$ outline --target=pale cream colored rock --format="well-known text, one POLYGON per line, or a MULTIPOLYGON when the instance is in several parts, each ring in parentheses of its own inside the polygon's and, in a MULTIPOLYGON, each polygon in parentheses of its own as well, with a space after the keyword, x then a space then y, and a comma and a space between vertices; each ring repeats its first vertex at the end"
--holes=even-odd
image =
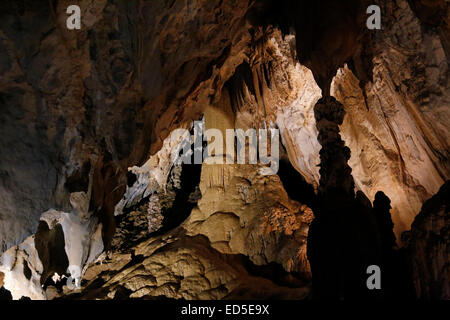
MULTIPOLYGON (((441 185, 450 178, 450 164, 449 160, 450 136, 448 128, 450 124, 450 84, 448 59, 445 53, 445 38, 421 25, 418 14, 413 12, 411 5, 407 0, 399 0, 395 2, 385 4, 386 26, 374 43, 373 78, 361 89, 358 79, 346 68, 340 69, 334 79, 331 92, 344 106, 347 113, 341 129, 341 134, 346 144, 351 150, 350 164, 357 189, 362 190, 372 201, 376 191, 382 190, 391 200, 394 228, 398 242, 402 232, 410 228, 411 223, 425 201, 438 191, 441 185)), ((444 4, 433 2, 437 7, 444 4)))
MULTIPOLYGON (((83 299, 113 299, 124 288, 130 291, 129 297, 149 299, 161 296, 178 299, 199 299, 248 298, 249 294, 253 297, 283 297, 289 299, 303 299, 308 292, 308 288, 289 288, 278 286, 269 280, 249 275, 242 265, 241 258, 236 255, 221 254, 210 247, 206 238, 200 236, 192 237, 186 236, 180 228, 167 235, 150 239, 140 244, 141 252, 144 256, 143 261, 122 269, 112 277, 108 276, 111 271, 106 269, 97 276, 103 278, 106 282, 94 290, 95 296, 91 296, 89 290, 81 291, 83 299)), ((93 280, 88 280, 88 286, 93 280)))
MULTIPOLYGON (((181 226, 186 229, 189 236, 205 235, 211 243, 212 247, 224 253, 238 253, 246 255, 257 265, 261 265, 271 262, 276 262, 282 265, 288 272, 294 271, 308 275, 310 271, 305 254, 308 223, 301 219, 306 208, 295 201, 289 199, 278 176, 276 175, 263 176, 259 174, 260 164, 207 164, 203 163, 200 184, 202 197, 188 219, 181 226)), ((205 110, 205 120, 206 128, 217 128, 225 134, 225 129, 235 129, 234 119, 239 124, 240 113, 236 115, 236 120, 230 111, 229 100, 225 99, 205 110)))
POLYGON ((43 267, 36 249, 34 245, 34 236, 29 236, 24 242, 17 246, 10 248, 0 256, 0 272, 4 274, 3 282, 4 287, 11 292, 12 297, 15 301, 23 297, 28 297, 34 300, 46 300, 46 295, 41 286, 40 281, 40 277, 43 271, 43 267), (28 280, 24 273, 25 264, 27 265, 32 276, 28 280))
MULTIPOLYGON (((424 201, 437 192, 448 175, 444 175, 442 165, 435 156, 437 151, 427 143, 427 138, 420 125, 425 121, 419 110, 415 105, 396 92, 383 64, 379 64, 375 72, 377 82, 367 86, 367 106, 357 79, 348 68, 340 69, 333 82, 332 93, 345 106, 346 116, 340 130, 342 137, 346 144, 351 150, 351 157, 349 161, 357 190, 363 191, 372 201, 376 192, 382 190, 391 200, 393 222, 398 241, 402 232, 409 229, 412 222, 424 201)), ((450 107, 444 112, 450 116, 450 107)))

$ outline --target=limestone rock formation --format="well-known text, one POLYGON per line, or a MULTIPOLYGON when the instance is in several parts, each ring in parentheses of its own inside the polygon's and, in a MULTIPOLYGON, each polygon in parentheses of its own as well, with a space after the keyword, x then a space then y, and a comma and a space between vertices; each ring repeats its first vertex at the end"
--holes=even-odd
POLYGON ((50 208, 69 210, 69 192, 87 191, 89 171, 105 152, 112 154, 115 165, 124 169, 130 166, 143 164, 148 159, 150 147, 153 154, 159 150, 163 139, 182 122, 198 116, 207 102, 211 88, 220 87, 222 79, 232 72, 244 44, 250 36, 246 30, 244 16, 249 4, 237 1, 209 4, 203 1, 172 5, 163 1, 145 1, 140 4, 127 2, 83 1, 79 3, 84 17, 81 30, 73 31, 66 29, 66 9, 70 1, 40 2, 5 2, 1 4, 1 89, 1 140, 2 156, 0 160, 1 176, 1 213, 7 223, 2 223, 0 237, 3 251, 20 242, 35 231, 41 214, 50 208), (226 56, 234 56, 224 65, 226 56), (183 54, 176 48, 184 48, 183 54))
MULTIPOLYGON (((444 204, 450 172, 449 3, 444 0, 340 0, 171 1, 155 0, 127 1, 78 1, 83 16, 81 30, 66 29, 68 0, 50 1, 2 1, 0 9, 0 298, 65 299, 260 299, 345 298, 391 298, 409 292, 409 283, 415 283, 418 298, 448 299, 448 210, 444 204), (195 141, 196 137, 171 136, 180 129, 192 134, 200 129, 218 129, 227 145, 226 129, 280 132, 280 146, 273 150, 274 136, 264 142, 268 154, 280 157, 273 169, 266 163, 214 163, 213 159, 236 159, 235 141, 222 152, 212 146, 221 141, 195 141), (367 293, 365 267, 378 263, 387 273, 385 291, 367 293), (183 144, 204 150, 209 157, 201 163, 177 163, 173 157, 183 144), (382 30, 366 29, 367 6, 373 2, 382 9, 382 30), (402 244, 400 234, 413 226, 402 244)), ((240 148, 250 149, 248 139, 240 148)), ((257 159, 266 158, 256 149, 257 159)))
POLYGON ((296 299, 304 298, 307 293, 306 288, 291 288, 280 286, 267 279, 253 275, 244 267, 246 259, 238 255, 222 254, 212 248, 208 240, 201 236, 189 237, 180 230, 145 241, 135 248, 133 254, 124 254, 114 253, 110 256, 110 260, 90 267, 85 277, 87 283, 81 292, 70 292, 68 298, 79 299, 123 299, 130 298, 153 299, 161 297, 177 299, 224 299, 273 298, 296 299))
POLYGON ((29 237, 22 243, 7 250, 0 258, 0 270, 4 275, 4 287, 11 292, 13 299, 24 297, 41 300, 47 298, 45 290, 49 279, 58 279, 62 276, 72 277, 75 281, 80 282, 83 269, 86 265, 95 261, 104 249, 102 238, 102 225, 96 220, 84 215, 88 211, 80 211, 76 199, 80 198, 86 202, 86 198, 78 194, 72 194, 72 204, 76 209, 71 213, 49 210, 42 215, 36 234, 29 237))
POLYGON ((400 0, 386 3, 383 8, 384 18, 383 32, 377 32, 374 39, 373 78, 368 82, 362 82, 346 67, 338 71, 332 86, 332 94, 344 104, 347 115, 341 128, 343 138, 351 150, 350 164, 357 188, 372 198, 378 190, 383 190, 392 201, 395 228, 398 239, 403 231, 408 230, 415 216, 420 210, 422 203, 438 191, 440 186, 449 178, 449 154, 448 115, 450 104, 449 87, 449 55, 445 46, 447 34, 439 33, 425 25, 421 25, 420 16, 415 16, 414 12, 407 1, 400 0))

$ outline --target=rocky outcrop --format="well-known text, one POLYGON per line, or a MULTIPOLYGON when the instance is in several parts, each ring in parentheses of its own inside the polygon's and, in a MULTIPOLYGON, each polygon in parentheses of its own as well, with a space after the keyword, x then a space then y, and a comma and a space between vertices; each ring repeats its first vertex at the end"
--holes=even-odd
POLYGON ((415 219, 412 225, 411 231, 405 232, 403 236, 406 243, 411 264, 411 270, 417 297, 421 299, 434 300, 450 300, 450 250, 449 245, 450 227, 449 216, 450 183, 447 181, 440 189, 438 193, 424 203, 422 209, 415 219))
POLYGON ((86 285, 80 293, 73 293, 65 298, 82 299, 125 299, 129 298, 154 299, 162 297, 177 299, 238 299, 259 298, 263 299, 272 298, 297 299, 304 298, 308 291, 303 288, 290 288, 277 285, 271 281, 250 273, 244 266, 248 263, 243 256, 220 253, 212 248, 208 240, 203 236, 190 237, 185 235, 180 230, 148 240, 135 247, 133 254, 125 254, 113 253, 109 260, 89 268, 85 276, 86 285))
POLYGON ((49 284, 63 279, 65 283, 70 276, 74 281, 79 282, 82 276, 84 265, 94 262, 104 249, 102 238, 102 226, 95 217, 91 217, 92 212, 88 212, 88 206, 85 193, 72 193, 71 198, 72 212, 62 212, 54 210, 49 210, 42 215, 37 232, 20 244, 9 249, 0 256, 0 270, 4 275, 4 287, 11 292, 13 299, 24 297, 40 300, 48 298, 46 290, 49 284))
MULTIPOLYGON (((66 10, 71 1, 43 2, 23 3, 7 2, 1 3, 0 44, 2 78, 0 84, 2 110, 1 114, 0 145, 3 151, 0 160, 0 187, 2 220, 0 236, 3 251, 35 232, 41 213, 51 208, 66 211, 70 209, 69 192, 87 191, 86 179, 90 170, 105 153, 113 154, 113 164, 125 173, 128 166, 144 164, 150 154, 159 150, 165 137, 181 123, 199 116, 208 102, 211 89, 221 86, 242 58, 239 54, 250 38, 244 17, 249 5, 240 1, 228 1, 207 5, 203 2, 178 4, 148 1, 139 4, 102 1, 82 1, 78 3, 82 10, 82 29, 73 31, 66 28, 66 10), (234 57, 225 63, 228 56, 234 57)), ((110 221, 111 212, 103 213, 110 221)), ((109 204, 104 210, 113 210, 109 204)), ((104 199, 95 199, 97 204, 104 199)))
POLYGON ((319 100, 315 107, 315 116, 319 133, 318 139, 322 147, 320 151, 320 183, 317 198, 313 205, 315 217, 311 224, 308 236, 308 246, 307 255, 311 265, 313 285, 313 297, 321 299, 358 299, 370 297, 371 293, 367 289, 364 280, 364 272, 370 264, 379 264, 379 246, 376 240, 379 227, 374 221, 374 216, 369 200, 362 194, 355 198, 354 187, 354 182, 347 162, 350 157, 350 150, 345 145, 339 133, 339 125, 343 123, 345 112, 343 106, 331 96, 319 100))
POLYGON ((296 31, 297 59, 311 70, 324 95, 332 94, 343 104, 347 115, 340 130, 344 140, 351 151, 350 165, 357 189, 362 191, 371 199, 377 191, 384 190, 392 201, 395 230, 398 240, 402 231, 407 230, 424 201, 433 195, 448 177, 449 172, 448 117, 439 116, 449 112, 448 41, 448 17, 449 4, 442 1, 408 1, 404 0, 371 2, 346 0, 338 3, 331 1, 316 3, 308 1, 285 1, 254 7, 262 20, 255 20, 262 24, 276 24, 286 35, 296 31), (382 30, 369 30, 365 27, 366 15, 365 10, 371 3, 381 6, 382 30))
POLYGON ((412 10, 410 4, 414 2, 400 0, 383 3, 383 29, 373 33, 373 78, 368 81, 361 81, 346 67, 338 71, 332 85, 332 93, 344 106, 347 114, 341 129, 342 137, 351 151, 350 165, 357 189, 362 191, 371 199, 377 191, 382 190, 388 195, 392 202, 395 230, 398 240, 403 231, 408 230, 415 216, 420 210, 422 203, 436 193, 445 180, 449 179, 449 154, 448 115, 450 108, 448 58, 445 47, 446 36, 421 23, 420 13, 412 10))
POLYGON ((1 263, 1 272, 4 273, 4 288, 10 291, 13 299, 17 300, 24 296, 28 297, 34 300, 40 300, 45 299, 45 294, 42 289, 40 280, 40 276, 43 271, 43 266, 41 262, 37 251, 34 245, 34 237, 30 235, 23 243, 16 247, 11 248, 2 255, 0 263, 1 263))
POLYGON ((257 15, 260 19, 255 21, 263 25, 277 25, 284 34, 291 34, 294 30, 296 37, 296 49, 299 62, 311 70, 317 83, 326 97, 329 93, 331 82, 336 70, 346 62, 351 61, 355 71, 360 78, 366 80, 370 79, 372 66, 371 57, 370 31, 366 27, 366 10, 369 5, 374 4, 373 1, 345 0, 337 2, 332 0, 314 1, 295 1, 284 0, 280 1, 267 1, 265 5, 256 6, 257 15))
MULTIPOLYGON (((362 272, 362 261, 376 261, 376 255, 359 255, 355 260, 348 251, 367 251, 369 247, 378 246, 369 239, 376 239, 376 233, 386 233, 379 230, 356 245, 358 237, 354 223, 358 218, 356 214, 371 213, 369 205, 358 206, 353 198, 353 178, 347 165, 351 152, 358 151, 353 156, 357 170, 355 176, 361 189, 372 197, 378 190, 389 189, 388 185, 383 186, 379 183, 372 183, 372 176, 385 181, 384 172, 376 173, 377 163, 392 164, 392 159, 385 162, 382 158, 366 163, 367 168, 362 165, 361 150, 354 138, 360 136, 359 142, 365 144, 364 139, 373 143, 372 137, 378 129, 391 137, 397 150, 399 168, 394 174, 399 174, 401 182, 393 181, 392 185, 406 185, 414 190, 412 196, 421 200, 409 203, 399 196, 403 192, 387 191, 393 195, 395 206, 395 230, 398 235, 409 226, 419 205, 436 191, 448 174, 448 155, 441 157, 449 147, 438 142, 435 149, 430 148, 431 140, 447 139, 447 134, 439 130, 442 119, 436 119, 437 127, 434 132, 424 129, 424 119, 431 116, 416 110, 407 100, 417 100, 421 92, 439 102, 437 110, 443 105, 448 113, 448 75, 443 46, 445 40, 431 32, 423 31, 406 1, 385 2, 382 7, 386 23, 390 28, 385 32, 371 33, 362 28, 360 11, 357 2, 345 1, 336 6, 335 10, 321 10, 322 3, 316 5, 301 1, 281 7, 275 19, 285 32, 289 28, 296 28, 298 59, 311 68, 324 96, 316 105, 316 120, 319 133, 318 139, 322 146, 320 153, 321 163, 319 193, 319 204, 315 207, 316 217, 310 229, 309 248, 315 286, 318 296, 350 297, 357 292, 363 292, 364 286, 358 283, 357 277, 352 281, 353 276, 362 272), (408 81, 403 71, 413 69, 426 81, 429 92, 415 86, 403 90, 398 99, 389 98, 398 94, 389 89, 377 95, 385 120, 388 113, 392 120, 387 120, 385 128, 379 124, 356 130, 352 129, 364 122, 364 118, 349 111, 349 117, 356 116, 342 127, 348 135, 347 145, 352 145, 352 149, 344 146, 339 134, 340 129, 334 122, 342 126, 345 110, 335 106, 340 104, 329 100, 328 94, 350 101, 357 97, 362 97, 360 106, 366 106, 368 113, 377 109, 371 107, 369 93, 364 91, 359 95, 348 92, 338 97, 344 81, 332 81, 335 71, 347 62, 360 79, 363 90, 371 87, 381 91, 377 83, 381 70, 378 58, 383 57, 383 53, 394 48, 397 42, 399 54, 389 51, 389 56, 384 63, 394 69, 403 64, 407 66, 402 71, 402 81, 408 81), (332 224, 339 225, 346 235, 345 243, 332 250, 330 242, 325 240, 333 233, 332 224), (346 267, 328 275, 326 269, 334 259, 329 256, 341 253, 344 257, 346 267), (426 37, 434 38, 435 46, 431 50, 419 47, 426 37), (409 55, 407 47, 420 54, 413 63, 402 58, 409 55), (309 20, 294 16, 288 8, 295 12, 304 11, 311 15, 309 20), (417 37, 424 37, 415 42, 408 35, 414 31, 417 37), (314 40, 305 44, 303 40, 314 34, 314 40), (405 101, 406 113, 402 115, 401 101, 405 101), (337 30, 348 30, 344 39, 337 30), (441 72, 434 72, 436 64, 442 65, 441 72), (403 153, 414 153, 405 162, 403 153), (427 158, 415 159, 422 151, 427 158), (400 149, 404 139, 407 145, 404 151, 400 149), (402 27, 398 20, 405 22, 408 27, 402 27), (369 45, 369 41, 377 41, 377 45, 369 45), (324 27, 330 22, 334 28, 324 27), (422 189, 429 190, 425 197, 422 189), (413 171, 422 166, 423 170, 413 171), (392 112, 386 112, 391 106, 392 112), (401 130, 410 126, 410 130, 401 130), (408 67, 409 62, 415 67, 408 67), (410 168, 411 174, 405 172, 410 168), (300 48, 300 42, 305 46, 300 48)), ((384 264, 393 281, 395 255, 389 254, 384 264)), ((384 89, 392 82, 398 82, 398 78, 389 73, 382 81, 384 89)), ((361 230, 369 225, 362 220, 359 224, 361 230)), ((445 119, 442 128, 449 127, 445 119)), ((328 3, 328 8, 334 8, 332 3, 328 3)), ((368 150, 378 150, 376 145, 368 150)), ((400 86, 394 91, 402 91, 400 86)), ((422 99, 419 104, 425 105, 422 99)))
MULTIPOLYGON (((88 267, 84 276, 85 281, 80 292, 69 296, 69 298, 88 298, 98 295, 106 299, 117 298, 150 298, 162 295, 172 298, 203 299, 269 297, 298 298, 305 297, 309 291, 310 269, 306 254, 306 239, 313 212, 307 206, 289 198, 278 175, 262 175, 262 164, 223 164, 203 163, 199 180, 199 193, 187 185, 185 181, 195 181, 195 165, 172 165, 159 151, 160 163, 168 166, 151 166, 150 161, 143 167, 130 169, 139 175, 133 185, 128 187, 117 217, 120 221, 113 242, 113 247, 108 259, 88 267), (145 235, 142 217, 150 217, 149 221, 159 215, 163 216, 161 228, 154 233, 145 235), (179 227, 170 224, 170 220, 177 216, 179 212, 185 212, 184 220, 178 220, 179 227), (192 211, 188 205, 193 199, 195 205, 192 211), (139 200, 128 201, 127 195, 139 200), (149 185, 158 185, 149 192, 149 185), (164 174, 155 176, 161 169, 164 174), (134 206, 140 207, 128 212, 134 206), (164 231, 163 235, 155 236, 164 231)), ((280 103, 278 108, 268 109, 267 118, 249 117, 247 112, 248 104, 233 104, 238 98, 252 100, 256 112, 261 113, 262 97, 258 105, 255 96, 247 91, 245 95, 235 97, 230 83, 223 88, 222 98, 204 110, 204 129, 213 128, 221 130, 240 128, 245 130, 253 125, 276 118, 277 109, 296 108, 296 104, 286 106, 280 103)), ((301 87, 305 81, 291 83, 298 86, 296 94, 311 87, 301 87)), ((163 145, 167 146, 165 157, 173 151, 168 138, 163 145)), ((299 77, 305 73, 300 69, 293 69, 290 73, 299 77)), ((289 95, 283 96, 280 91, 279 98, 292 99, 289 95)), ((229 81, 238 82, 243 79, 234 78, 229 81)), ((274 38, 270 44, 276 44, 274 38)), ((282 41, 278 34, 277 41, 282 41)), ((300 117, 302 109, 298 108, 300 117)), ((269 69, 272 73, 277 69, 269 69)))
MULTIPOLYGON (((365 25, 367 1, 204 1, 78 1, 82 11, 82 29, 69 31, 65 25, 68 0, 35 2, 5 2, 0 5, 0 271, 2 286, 12 297, 101 299, 152 298, 220 299, 225 298, 303 298, 309 295, 313 277, 313 297, 352 298, 385 298, 403 294, 399 280, 405 253, 394 244, 395 236, 408 229, 423 202, 435 194, 449 175, 448 17, 442 13, 450 7, 445 1, 411 0, 381 1, 382 29, 370 31, 365 25), (281 147, 269 153, 280 153, 280 162, 273 169, 263 164, 175 164, 171 156, 181 143, 195 146, 195 141, 171 138, 176 129, 198 130, 199 123, 207 129, 280 130, 281 147), (366 295, 366 266, 378 263, 389 272, 386 292, 366 295), (65 286, 68 276, 82 287, 75 292, 65 286)), ((433 243, 431 233, 445 234, 419 217, 412 231, 416 285, 422 297, 442 297, 446 287, 436 287, 437 271, 445 269, 444 240, 433 243), (423 242, 432 247, 433 268, 427 266, 423 242), (421 271, 430 276, 419 279, 421 271)), ((218 154, 211 141, 202 143, 210 157, 235 158, 235 151, 218 154)))

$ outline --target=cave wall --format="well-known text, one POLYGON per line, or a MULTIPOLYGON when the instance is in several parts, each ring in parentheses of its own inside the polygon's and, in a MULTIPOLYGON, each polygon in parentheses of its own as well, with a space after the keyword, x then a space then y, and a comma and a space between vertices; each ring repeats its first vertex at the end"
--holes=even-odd
MULTIPOLYGON (((81 31, 68 31, 65 26, 67 1, 27 1, 5 2, 0 5, 0 150, 0 237, 5 288, 14 287, 15 281, 32 284, 13 291, 14 299, 24 295, 39 299, 55 295, 40 288, 41 277, 49 267, 34 245, 39 223, 46 222, 50 230, 60 221, 64 234, 69 264, 80 267, 88 283, 80 297, 132 297, 215 298, 252 296, 251 288, 267 299, 272 289, 284 297, 303 297, 309 292, 310 268, 306 255, 306 236, 314 214, 305 202, 314 202, 315 194, 303 203, 299 194, 294 199, 278 176, 261 177, 258 165, 239 166, 203 165, 199 187, 202 197, 191 212, 183 212, 183 223, 163 236, 151 233, 159 230, 160 204, 173 196, 162 196, 174 174, 169 156, 176 144, 168 138, 174 129, 192 128, 192 122, 204 116, 207 126, 221 128, 280 128, 284 159, 301 175, 305 183, 317 192, 321 186, 319 128, 314 108, 321 97, 325 110, 331 95, 341 102, 346 114, 342 125, 332 127, 337 142, 344 141, 351 153, 340 164, 349 179, 328 181, 332 184, 353 183, 370 200, 382 189, 392 201, 394 226, 399 241, 401 232, 407 230, 424 201, 432 196, 449 176, 448 93, 448 20, 437 8, 446 8, 442 2, 396 0, 383 3, 383 30, 370 32, 365 29, 365 2, 349 0, 340 2, 276 1, 245 2, 241 1, 95 1, 79 1, 84 19, 81 31), (257 268, 271 264, 281 273, 296 273, 301 278, 280 285, 257 268), (200 256, 199 264, 189 269, 191 280, 208 278, 210 284, 189 287, 180 253, 190 259, 200 256), (129 216, 138 230, 137 241, 123 246, 123 219, 129 216), (140 213, 157 218, 154 227, 142 227, 140 213), (204 266, 216 268, 227 277, 205 275, 204 266), (117 260, 103 266, 96 261, 105 259, 104 248, 117 260), (97 276, 107 281, 116 276, 110 284, 95 282, 97 276), (167 268, 159 268, 160 263, 173 264, 167 268), (236 274, 245 274, 236 282, 236 274)), ((336 168, 329 160, 323 173, 336 168)))
MULTIPOLYGON (((317 81, 324 76, 312 60, 318 50, 333 52, 325 41, 332 36, 325 33, 326 27, 315 31, 318 41, 313 45, 304 39, 306 32, 300 33, 282 48, 269 44, 254 54, 247 46, 249 42, 262 42, 261 32, 248 24, 255 24, 255 7, 271 7, 257 3, 253 9, 240 3, 226 2, 219 5, 200 2, 189 5, 143 2, 138 5, 111 1, 100 1, 95 4, 81 3, 84 10, 83 28, 77 32, 65 29, 65 1, 58 1, 54 7, 44 2, 2 3, 2 64, 4 72, 2 79, 2 149, 11 151, 2 153, 2 220, 2 251, 22 240, 36 229, 40 214, 50 208, 70 211, 69 194, 74 191, 87 191, 88 173, 105 151, 113 154, 113 164, 126 170, 128 166, 144 164, 150 153, 156 153, 171 130, 199 116, 246 56, 253 55, 251 68, 260 83, 253 102, 262 104, 269 121, 275 121, 281 130, 290 160, 307 181, 317 187, 319 177, 317 168, 319 145, 315 140, 316 131, 311 108, 321 95, 303 71, 288 71, 287 77, 313 86, 301 96, 295 92, 279 93, 278 83, 286 81, 280 73, 267 74, 269 69, 276 70, 279 64, 289 64, 297 58, 311 68, 317 81), (304 105, 305 110, 296 111, 280 106, 294 103, 304 105), (301 126, 296 126, 298 116, 305 117, 301 126), (19 123, 24 129, 15 131, 19 123), (269 110, 279 107, 281 112, 269 110), (278 119, 271 119, 276 112, 278 119)), ((338 68, 347 58, 358 79, 347 78, 334 94, 349 97, 358 87, 347 83, 360 80, 362 86, 369 85, 362 91, 370 114, 378 107, 384 114, 376 124, 371 124, 370 135, 382 135, 370 148, 377 151, 379 165, 373 167, 362 163, 360 154, 369 137, 355 138, 357 132, 349 126, 352 117, 369 118, 363 111, 361 95, 357 94, 359 101, 348 101, 344 104, 358 104, 357 115, 352 115, 354 107, 347 107, 349 116, 342 130, 353 152, 351 161, 358 187, 371 199, 376 191, 391 187, 397 234, 407 229, 423 201, 431 196, 448 176, 448 138, 445 115, 448 111, 448 93, 447 40, 445 15, 437 11, 443 4, 432 5, 398 0, 383 4, 383 30, 371 33, 371 43, 357 35, 359 28, 355 29, 358 45, 348 44, 338 61, 322 58, 338 68), (375 67, 366 74, 376 73, 372 79, 363 75, 354 53, 366 59, 374 56, 375 67), (364 57, 360 44, 370 45, 371 56, 364 57), (410 130, 401 137, 398 128, 406 121, 410 130), (379 95, 392 98, 379 101, 379 95), (400 119, 389 118, 393 112, 400 119)), ((318 11, 307 6, 304 11, 318 11)), ((290 28, 282 23, 281 30, 290 28)))
MULTIPOLYGON (((112 165, 122 169, 148 161, 150 147, 153 154, 161 147, 161 142, 178 123, 198 116, 208 101, 211 87, 220 86, 222 74, 218 70, 227 56, 241 51, 238 42, 249 37, 242 34, 247 5, 240 1, 228 1, 220 3, 201 1, 187 3, 159 1, 128 2, 120 1, 81 1, 83 21, 81 29, 73 31, 66 28, 66 10, 71 1, 43 1, 6 1, 1 4, 1 92, 1 143, 2 153, 0 158, 1 186, 1 210, 2 220, 0 238, 2 251, 20 242, 36 230, 40 215, 49 208, 70 211, 69 195, 73 191, 87 191, 89 171, 106 152, 113 154, 112 165)), ((222 73, 229 72, 226 65, 222 73)))
POLYGON ((426 300, 448 300, 450 297, 449 276, 450 278, 449 261, 449 230, 448 226, 449 210, 450 183, 447 181, 434 196, 426 201, 423 206, 412 225, 411 230, 403 234, 404 241, 406 244, 411 265, 410 271, 413 279, 417 297, 426 300))
POLYGON ((383 190, 392 201, 395 230, 399 240, 402 232, 408 230, 423 203, 438 191, 440 187, 449 177, 449 146, 448 123, 450 108, 448 59, 444 47, 445 41, 437 30, 424 26, 406 1, 390 2, 383 7, 383 29, 374 37, 373 80, 364 84, 346 67, 338 71, 332 86, 332 94, 344 104, 347 115, 341 129, 342 136, 351 150, 350 164, 357 189, 361 190, 372 200, 377 191, 383 190))

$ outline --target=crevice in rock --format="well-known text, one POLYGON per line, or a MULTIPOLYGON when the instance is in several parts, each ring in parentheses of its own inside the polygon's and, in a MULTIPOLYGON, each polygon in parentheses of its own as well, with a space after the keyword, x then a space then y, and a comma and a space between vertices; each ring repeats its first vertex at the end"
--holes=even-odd
POLYGON ((163 197, 168 196, 161 201, 161 213, 164 218, 161 229, 157 231, 157 234, 163 233, 174 228, 183 222, 190 214, 193 208, 201 196, 199 187, 202 164, 183 164, 180 166, 174 166, 171 171, 169 180, 166 189, 176 191, 172 195, 170 191, 163 197))
POLYGON ((113 300, 123 300, 130 299, 130 295, 134 292, 132 290, 125 288, 127 287, 121 286, 117 289, 116 290, 113 300))
POLYGON ((102 238, 105 250, 109 250, 111 246, 111 242, 114 235, 116 226, 114 214, 116 205, 123 196, 126 190, 127 179, 126 174, 122 168, 113 159, 111 153, 108 151, 104 142, 104 151, 103 156, 99 159, 94 167, 92 193, 89 210, 94 212, 94 215, 98 217, 99 221, 102 225, 102 238))
POLYGON ((36 232, 34 241, 36 249, 43 266, 43 271, 40 280, 41 284, 45 283, 49 277, 52 277, 56 272, 60 275, 65 274, 69 265, 69 261, 65 249, 65 241, 63 229, 61 225, 57 223, 51 230, 46 221, 40 221, 37 232, 36 232))
POLYGON ((231 102, 231 106, 234 113, 236 113, 241 107, 244 101, 247 94, 245 88, 247 88, 250 94, 256 98, 257 96, 256 91, 254 85, 253 72, 251 68, 247 62, 242 62, 236 69, 233 76, 225 83, 225 86, 228 90, 230 96, 231 102))
POLYGON ((89 182, 89 174, 91 169, 91 165, 89 161, 86 161, 83 165, 69 176, 67 178, 65 183, 65 187, 68 191, 69 193, 76 192, 81 192, 81 191, 85 192, 88 190, 89 182))
POLYGON ((24 274, 28 281, 29 279, 30 281, 32 274, 32 272, 28 265, 27 261, 24 261, 23 266, 23 270, 24 274))
POLYGON ((129 171, 127 171, 127 185, 128 187, 132 187, 135 182, 137 181, 137 177, 133 172, 129 171))
MULTIPOLYGON (((178 298, 291 297, 292 289, 307 288, 310 270, 307 255, 313 271, 314 298, 394 298, 407 296, 410 270, 420 298, 448 298, 448 230, 447 187, 423 206, 412 227, 406 249, 396 249, 391 218, 391 208, 397 236, 408 227, 422 205, 448 178, 448 110, 449 4, 444 0, 333 0, 305 1, 282 0, 178 2, 140 2, 90 1, 82 11, 90 16, 79 32, 67 32, 59 28, 62 5, 52 0, 49 8, 28 2, 0 3, 0 110, 0 150, 7 150, 0 157, 0 252, 19 244, 0 258, 0 276, 7 271, 7 290, 0 279, 0 296, 46 298, 38 279, 51 296, 62 291, 62 281, 52 274, 65 275, 69 255, 81 253, 81 267, 88 263, 84 290, 89 292, 74 297, 127 299, 132 295, 150 299, 165 295, 178 298), (185 128, 203 113, 208 128, 279 128, 286 149, 276 177, 262 176, 259 166, 206 166, 200 183, 202 165, 172 164, 167 154, 174 145, 166 139, 175 128, 185 128), (383 291, 366 293, 366 266, 380 264, 383 273, 383 291), (367 30, 366 23, 368 5, 377 3, 382 9, 382 30, 367 30), (40 213, 50 209, 77 220, 72 229, 72 219, 40 223, 40 213), (90 229, 78 238, 83 251, 64 249, 71 246, 78 227, 90 229), (132 273, 135 269, 146 274, 141 279, 132 273), (193 273, 185 276, 178 263, 193 273), (411 259, 412 269, 406 271, 407 258, 411 259), (332 81, 339 80, 333 94, 332 81), (86 212, 84 200, 91 202, 86 212), (212 268, 218 275, 204 271, 212 268), (29 235, 38 228, 34 239, 29 235)), ((304 297, 300 289, 293 296, 304 297)))
POLYGON ((62 293, 63 291, 63 287, 67 285, 67 277, 63 277, 59 274, 57 275, 61 277, 55 281, 53 277, 48 277, 44 284, 43 285, 43 289, 45 290, 51 287, 52 287, 57 291, 55 292, 62 293))
POLYGON ((107 288, 101 287, 107 282, 102 277, 98 277, 91 282, 85 287, 84 287, 82 292, 75 292, 66 296, 59 297, 55 300, 63 300, 67 299, 74 300, 81 299, 86 300, 95 299, 96 297, 105 296, 107 295, 109 288, 107 288))
POLYGON ((316 195, 314 191, 314 187, 306 182, 304 178, 292 165, 289 160, 285 158, 281 158, 279 164, 278 176, 279 176, 285 190, 290 198, 297 201, 302 204, 306 204, 306 205, 314 210, 316 199, 316 195))

